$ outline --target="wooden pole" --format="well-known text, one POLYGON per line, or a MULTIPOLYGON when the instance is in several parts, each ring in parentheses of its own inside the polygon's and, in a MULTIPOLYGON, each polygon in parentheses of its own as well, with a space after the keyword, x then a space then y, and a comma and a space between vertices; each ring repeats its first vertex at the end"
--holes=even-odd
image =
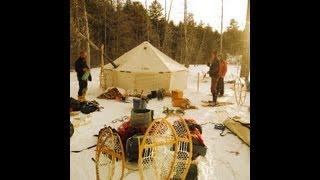
POLYGON ((184 60, 185 62, 185 66, 188 67, 189 63, 188 65, 188 61, 187 57, 188 59, 187 53, 188 55, 187 42, 187 0, 184 0, 184 27, 185 43, 185 56, 184 60))
POLYGON ((104 72, 103 67, 104 69, 104 46, 102 43, 101 48, 101 62, 100 67, 101 65, 100 74, 100 87, 102 90, 102 92, 105 88, 105 83, 104 72))
POLYGON ((101 48, 101 68, 103 68, 104 64, 104 46, 102 43, 101 48))

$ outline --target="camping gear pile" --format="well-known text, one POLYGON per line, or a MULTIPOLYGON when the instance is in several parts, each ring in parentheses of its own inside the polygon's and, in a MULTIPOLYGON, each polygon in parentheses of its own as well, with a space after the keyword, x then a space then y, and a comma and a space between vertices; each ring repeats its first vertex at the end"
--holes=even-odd
POLYGON ((157 98, 159 100, 163 100, 165 96, 168 96, 168 94, 165 89, 162 88, 156 91, 151 91, 151 93, 147 95, 148 100, 149 99, 152 99, 157 98))
POLYGON ((102 99, 110 99, 125 100, 125 95, 121 93, 118 89, 119 88, 113 87, 115 88, 111 88, 107 90, 105 90, 107 91, 103 93, 98 96, 97 98, 102 99))
POLYGON ((169 117, 176 117, 177 115, 172 114, 160 119, 153 119, 153 111, 148 109, 137 109, 133 108, 131 118, 127 118, 120 126, 117 130, 107 127, 100 130, 97 144, 96 163, 97 179, 112 179, 120 176, 123 177, 123 173, 125 168, 133 170, 139 170, 141 178, 150 177, 151 174, 159 179, 197 179, 197 165, 191 162, 199 156, 205 156, 207 149, 202 137, 202 128, 194 119, 184 119, 178 115, 178 119, 169 117), (116 174, 114 169, 121 169, 121 174, 116 174))
POLYGON ((98 102, 94 100, 92 101, 86 101, 80 102, 80 101, 75 99, 71 97, 70 98, 70 112, 79 111, 80 111, 85 114, 89 114, 96 111, 100 111, 103 107, 100 106, 98 102))
POLYGON ((192 105, 191 104, 190 100, 187 98, 183 98, 183 91, 179 90, 172 90, 171 96, 172 98, 172 106, 175 107, 179 107, 183 109, 196 109, 196 107, 192 105))
POLYGON ((197 124, 195 120, 183 118, 172 114, 160 119, 153 119, 153 111, 148 109, 137 109, 133 108, 131 117, 124 121, 117 130, 107 127, 100 130, 98 140, 95 159, 96 165, 97 179, 110 179, 123 178, 124 168, 134 170, 132 164, 135 164, 135 170, 139 170, 139 174, 142 179, 153 176, 158 179, 184 179, 187 177, 196 177, 197 173, 195 165, 191 165, 191 161, 200 155, 205 155, 206 149, 201 136, 202 131, 201 126, 197 124), (195 154, 194 151, 198 149, 198 145, 204 148, 195 154), (114 172, 121 169, 121 173, 114 172))
POLYGON ((98 102, 93 100, 94 101, 88 101, 83 103, 80 109, 81 112, 85 114, 89 114, 96 111, 100 111, 103 107, 99 106, 99 103, 98 102))
POLYGON ((70 136, 71 138, 74 132, 74 128, 90 123, 90 120, 87 119, 88 114, 89 114, 96 111, 100 111, 103 107, 101 107, 97 101, 84 101, 80 102, 80 101, 70 97, 70 116, 73 116, 73 121, 70 121, 70 136), (81 113, 78 112, 80 111, 81 113))

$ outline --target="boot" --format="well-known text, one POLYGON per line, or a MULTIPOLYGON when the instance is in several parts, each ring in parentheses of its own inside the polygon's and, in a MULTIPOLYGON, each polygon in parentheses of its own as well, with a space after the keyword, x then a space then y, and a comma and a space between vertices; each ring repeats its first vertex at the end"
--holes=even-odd
POLYGON ((85 97, 85 93, 82 97, 82 102, 86 102, 87 100, 85 97))
POLYGON ((81 103, 83 100, 83 96, 78 96, 78 99, 81 103))
POLYGON ((86 102, 87 101, 85 97, 86 96, 86 92, 85 91, 82 95, 82 101, 86 102))
POLYGON ((217 94, 214 94, 213 96, 213 100, 211 104, 213 105, 211 106, 215 106, 217 103, 217 94))

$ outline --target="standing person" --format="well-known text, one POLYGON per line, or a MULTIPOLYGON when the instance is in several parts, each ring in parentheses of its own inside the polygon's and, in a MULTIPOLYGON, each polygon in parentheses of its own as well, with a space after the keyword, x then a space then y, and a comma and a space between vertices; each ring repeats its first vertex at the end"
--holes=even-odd
POLYGON ((212 59, 210 67, 208 74, 210 75, 211 79, 211 91, 213 98, 212 106, 215 106, 217 103, 217 85, 219 78, 219 61, 217 57, 217 52, 218 51, 214 50, 212 52, 212 59))
POLYGON ((227 70, 227 65, 226 56, 224 55, 222 55, 220 60, 219 71, 219 78, 217 88, 217 93, 219 96, 220 97, 224 95, 224 78, 226 74, 227 70))
POLYGON ((87 73, 90 73, 90 70, 86 62, 87 52, 85 51, 81 51, 80 53, 80 57, 76 60, 75 65, 75 69, 77 73, 77 78, 79 82, 78 100, 81 101, 86 101, 85 97, 87 89, 88 84, 88 80, 91 81, 91 74, 89 74, 88 78, 86 78, 82 77, 87 73))

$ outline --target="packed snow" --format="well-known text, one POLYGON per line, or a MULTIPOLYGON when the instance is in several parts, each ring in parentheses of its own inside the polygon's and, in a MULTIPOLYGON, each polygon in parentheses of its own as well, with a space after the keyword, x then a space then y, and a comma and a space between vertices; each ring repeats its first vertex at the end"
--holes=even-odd
MULTIPOLYGON (((224 136, 220 136, 220 131, 215 129, 213 124, 208 122, 218 122, 222 123, 227 117, 240 116, 243 121, 250 122, 250 115, 249 111, 250 103, 250 93, 247 93, 245 104, 241 106, 237 106, 231 84, 225 84, 225 95, 217 100, 231 102, 235 104, 218 107, 201 107, 201 100, 211 100, 212 98, 210 91, 210 77, 203 78, 204 73, 208 71, 208 67, 204 65, 189 66, 188 83, 187 88, 184 92, 184 96, 200 109, 186 110, 185 118, 194 118, 200 124, 208 123, 202 126, 203 130, 203 138, 208 149, 205 157, 199 156, 197 160, 198 162, 198 180, 250 180, 250 148, 240 140, 237 136, 230 134, 224 136), (198 72, 200 75, 199 93, 197 87, 198 72), (233 152, 239 152, 238 154, 233 152)), ((91 71, 93 81, 88 84, 87 100, 96 100, 100 105, 104 107, 100 112, 94 112, 88 115, 78 114, 81 120, 77 120, 70 116, 70 121, 76 125, 75 130, 73 135, 70 139, 70 150, 81 150, 96 144, 97 140, 93 135, 98 134, 99 130, 106 125, 116 128, 120 125, 120 122, 114 123, 110 121, 130 114, 132 107, 132 103, 124 103, 111 100, 98 99, 96 98, 101 92, 99 85, 99 78, 100 68, 93 68, 91 71)), ((95 157, 95 148, 76 153, 70 152, 70 180, 96 180, 95 163, 90 159, 95 157)), ((155 99, 149 101, 147 107, 154 110, 155 118, 166 116, 162 112, 164 106, 171 107, 171 98, 167 97, 162 102, 155 99)), ((70 72, 70 93, 71 97, 77 98, 78 84, 75 72, 70 72)), ((234 80, 238 77, 239 69, 237 65, 229 65, 225 81, 234 80)), ((138 171, 137 172, 125 173, 124 179, 139 179, 138 171)))

